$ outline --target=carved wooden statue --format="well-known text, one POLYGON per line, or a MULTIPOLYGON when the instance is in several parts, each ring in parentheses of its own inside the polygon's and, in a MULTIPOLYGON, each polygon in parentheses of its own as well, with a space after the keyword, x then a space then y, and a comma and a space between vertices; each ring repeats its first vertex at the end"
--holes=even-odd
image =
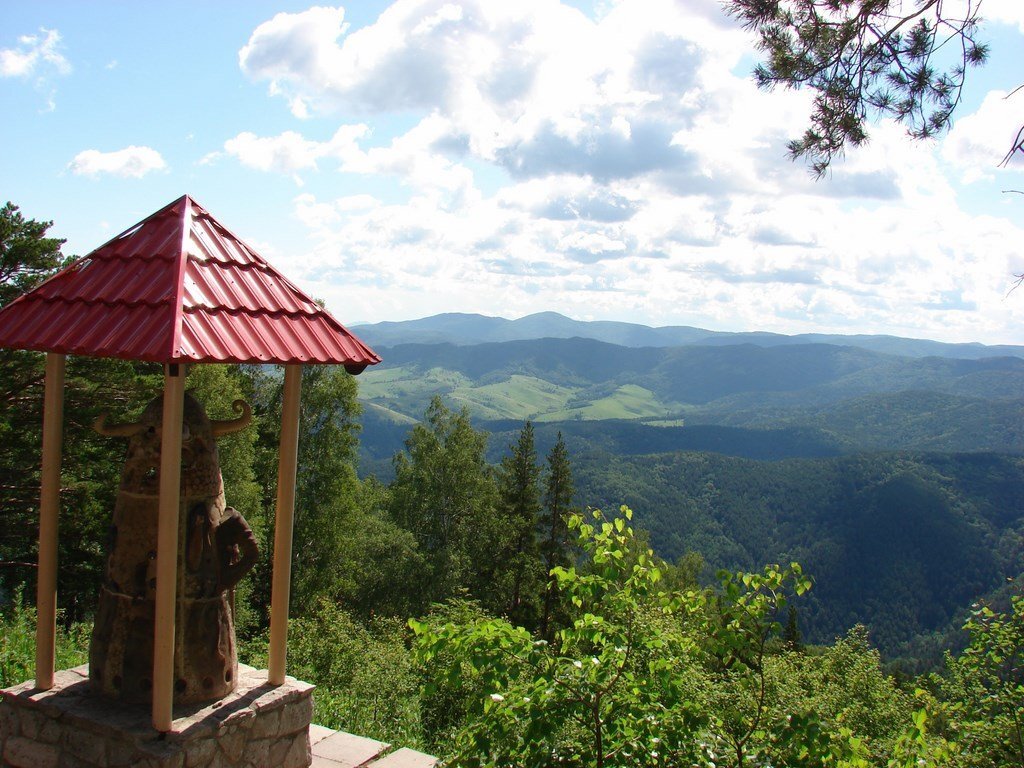
MULTIPOLYGON (((215 438, 243 429, 251 419, 251 408, 239 399, 233 405, 243 416, 231 421, 209 421, 200 402, 186 392, 184 407, 177 571, 174 672, 176 704, 210 701, 227 695, 236 688, 237 666, 233 612, 233 588, 255 563, 258 554, 255 538, 240 512, 226 506, 215 438)), ((90 678, 94 687, 107 696, 129 702, 150 702, 152 694, 154 618, 162 395, 148 404, 137 424, 106 425, 106 413, 98 418, 94 428, 102 435, 129 437, 128 449, 114 515, 102 589, 90 647, 90 678)))

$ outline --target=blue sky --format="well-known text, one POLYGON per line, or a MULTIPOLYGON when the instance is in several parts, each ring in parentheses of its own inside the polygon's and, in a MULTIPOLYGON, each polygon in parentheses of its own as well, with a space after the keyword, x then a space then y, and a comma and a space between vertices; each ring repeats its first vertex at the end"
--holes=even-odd
POLYGON ((809 95, 795 92, 757 93, 748 76, 754 57, 750 36, 724 16, 715 0, 560 3, 552 1, 412 0, 315 7, 306 2, 75 2, 0 3, 1 176, 5 195, 30 217, 54 221, 52 233, 67 239, 66 253, 83 254, 186 192, 328 307, 342 322, 401 320, 454 310, 512 317, 553 309, 576 318, 783 332, 888 333, 953 341, 1024 344, 1024 289, 1008 295, 1014 273, 1024 271, 1024 196, 1001 191, 1024 188, 1024 162, 996 167, 1024 118, 1024 94, 1003 98, 1024 80, 1024 2, 983 0, 991 63, 972 73, 954 129, 933 143, 913 143, 897 125, 878 124, 867 146, 852 152, 820 183, 785 157, 784 144, 804 127, 809 95))

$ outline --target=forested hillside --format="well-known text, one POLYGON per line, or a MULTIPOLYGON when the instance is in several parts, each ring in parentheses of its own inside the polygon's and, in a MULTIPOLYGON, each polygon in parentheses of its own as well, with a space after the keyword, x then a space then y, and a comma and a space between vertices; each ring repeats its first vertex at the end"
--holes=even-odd
POLYGON ((385 363, 361 379, 360 397, 365 403, 362 472, 390 478, 391 460, 416 414, 431 396, 468 407, 477 425, 491 434, 487 457, 497 462, 527 417, 535 420, 537 445, 546 451, 560 434, 579 465, 579 503, 608 508, 630 503, 657 553, 671 561, 689 551, 704 557, 703 579, 710 580, 717 568, 753 568, 760 562, 798 560, 816 577, 817 587, 801 609, 801 625, 814 642, 828 642, 859 622, 869 627, 873 641, 891 657, 909 657, 909 665, 935 663, 942 637, 954 630, 974 599, 991 592, 1023 571, 1019 543, 1023 531, 1024 359, 978 345, 940 345, 908 340, 827 337, 844 345, 753 335, 701 335, 697 329, 645 329, 641 326, 579 323, 548 313, 518 321, 451 315, 377 328, 393 341, 405 327, 413 340, 429 332, 444 342, 403 344, 383 349, 385 363), (532 332, 580 337, 477 341, 532 332), (677 331, 687 345, 670 347, 664 339, 677 331), (658 346, 639 346, 662 334, 658 346), (619 339, 619 345, 584 336, 619 339))
MULTIPOLYGON (((917 450, 1022 452, 1024 441, 1024 359, 1013 357, 969 359, 901 357, 834 345, 799 345, 765 348, 748 344, 719 347, 629 348, 586 339, 539 339, 469 346, 439 345, 402 345, 381 350, 386 362, 362 376, 360 395, 377 430, 367 430, 367 451, 373 458, 385 455, 397 448, 395 426, 415 418, 437 394, 454 404, 467 406, 479 422, 530 419, 539 422, 603 421, 614 431, 625 421, 658 427, 715 425, 741 427, 802 429, 815 434, 816 456, 826 444, 838 450, 917 450)), ((689 434, 679 431, 676 448, 701 450, 689 434)), ((663 444, 672 439, 663 435, 649 439, 663 444)))
POLYGON ((919 635, 958 626, 972 601, 1024 572, 1024 458, 986 454, 864 454, 834 458, 760 462, 716 455, 672 452, 636 457, 587 454, 577 462, 580 496, 605 509, 628 501, 638 509, 637 523, 649 532, 656 552, 672 562, 687 552, 700 552, 708 566, 707 580, 717 568, 749 570, 765 562, 799 561, 815 581, 815 588, 801 607, 801 625, 812 642, 829 642, 858 623, 868 627, 872 641, 889 657, 905 655, 906 645, 919 635))

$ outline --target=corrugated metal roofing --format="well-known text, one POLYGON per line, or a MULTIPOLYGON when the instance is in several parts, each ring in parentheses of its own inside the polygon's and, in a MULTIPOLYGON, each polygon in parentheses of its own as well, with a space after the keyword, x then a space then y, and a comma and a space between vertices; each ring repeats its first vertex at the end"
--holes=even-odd
POLYGON ((187 195, 138 223, 0 311, 0 347, 162 362, 337 363, 354 372, 381 361, 377 355, 187 195))

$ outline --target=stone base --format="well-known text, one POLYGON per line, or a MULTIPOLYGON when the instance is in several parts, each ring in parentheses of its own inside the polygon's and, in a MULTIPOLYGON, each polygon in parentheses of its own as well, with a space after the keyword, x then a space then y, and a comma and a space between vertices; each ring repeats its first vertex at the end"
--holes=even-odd
POLYGON ((15 768, 114 768, 133 766, 150 768, 303 768, 311 764, 309 729, 312 717, 312 685, 288 677, 283 686, 270 686, 265 672, 240 664, 236 692, 212 704, 175 707, 172 730, 162 734, 152 728, 150 708, 110 701, 94 694, 90 689, 87 666, 57 672, 53 690, 39 691, 29 682, 0 691, 0 766, 15 768))

